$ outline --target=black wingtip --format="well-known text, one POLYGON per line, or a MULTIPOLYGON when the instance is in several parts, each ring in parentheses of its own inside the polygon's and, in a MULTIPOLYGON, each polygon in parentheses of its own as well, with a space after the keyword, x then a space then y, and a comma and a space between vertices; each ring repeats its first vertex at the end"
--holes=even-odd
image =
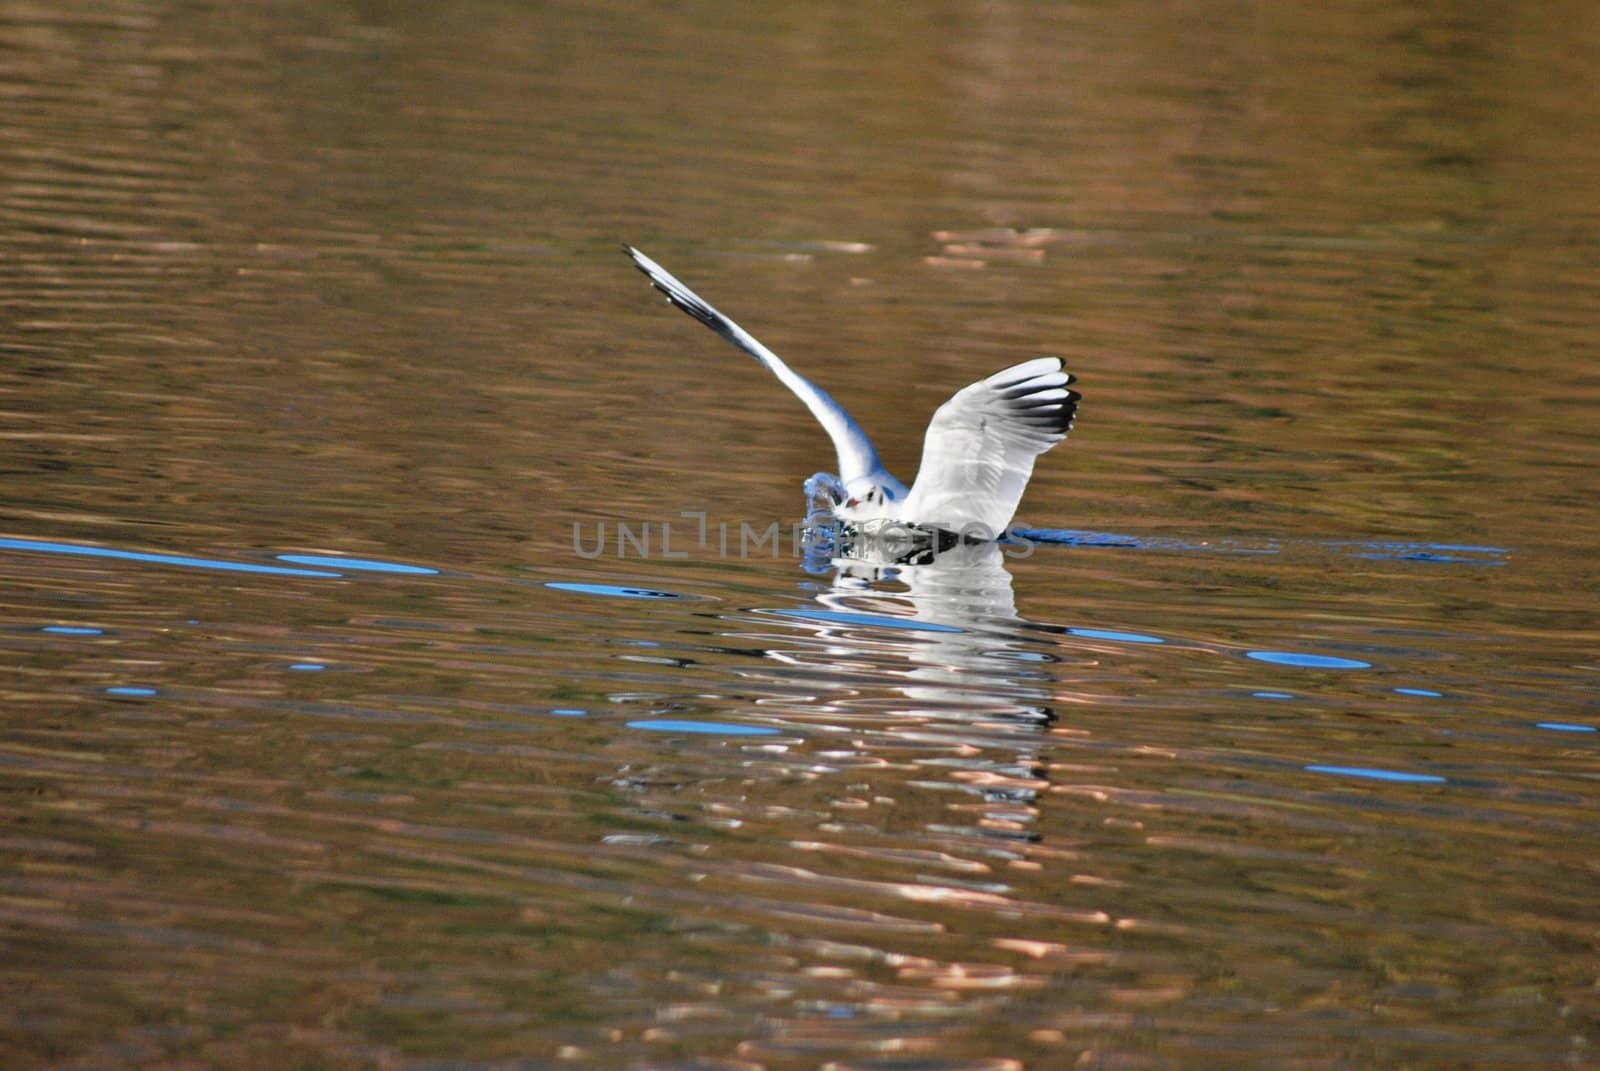
POLYGON ((1066 376, 1066 384, 1070 385, 1076 382, 1078 377, 1067 368, 1065 359, 1056 355, 1043 355, 1055 361, 1057 366, 1056 370, 1066 376))
POLYGON ((1048 362, 1054 366, 1052 371, 1032 375, 1010 383, 996 386, 1000 398, 1023 424, 1058 439, 1066 437, 1072 429, 1082 396, 1077 390, 1068 389, 1077 380, 1066 368, 1064 359, 1051 355, 1038 358, 1033 363, 1048 362))
POLYGON ((738 336, 738 329, 720 313, 663 268, 635 249, 624 244, 624 248, 633 260, 634 265, 650 282, 654 288, 665 296, 667 302, 740 347, 746 349, 746 345, 738 336))

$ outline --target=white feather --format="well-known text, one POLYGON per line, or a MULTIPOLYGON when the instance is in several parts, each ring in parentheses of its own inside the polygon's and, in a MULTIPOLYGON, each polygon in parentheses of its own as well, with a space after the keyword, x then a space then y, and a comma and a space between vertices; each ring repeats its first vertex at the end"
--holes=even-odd
POLYGON ((917 480, 898 511, 901 519, 993 539, 1003 534, 1013 517, 1032 472, 1036 457, 1065 438, 1071 427, 1080 395, 1066 388, 1074 381, 1059 358, 1049 357, 1023 362, 962 389, 936 411, 927 429, 917 480))
POLYGON ((843 408, 825 392, 795 372, 773 352, 733 321, 718 311, 654 261, 632 247, 623 246, 634 263, 672 303, 765 365, 803 402, 827 432, 835 447, 842 481, 850 495, 867 497, 872 487, 885 488, 895 500, 905 497, 905 487, 884 469, 868 437, 843 408))
POLYGON ((928 426, 918 478, 910 491, 884 469, 867 435, 828 394, 793 371, 773 352, 638 250, 623 246, 636 265, 672 303, 765 365, 804 402, 833 441, 848 501, 837 512, 846 520, 890 519, 920 526, 943 528, 983 538, 998 538, 1010 523, 1030 477, 1036 457, 1063 439, 1071 428, 1080 395, 1067 388, 1074 380, 1057 357, 1042 357, 1017 364, 961 390, 939 408, 928 426))

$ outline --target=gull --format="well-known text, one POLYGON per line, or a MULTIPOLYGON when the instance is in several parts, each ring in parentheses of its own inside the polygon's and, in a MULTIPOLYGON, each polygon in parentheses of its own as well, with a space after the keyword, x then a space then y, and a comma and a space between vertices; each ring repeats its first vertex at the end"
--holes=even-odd
POLYGON ((1058 357, 1040 357, 1019 363, 961 389, 937 409, 928 425, 917 479, 909 490, 885 469, 865 432, 831 396, 795 372, 772 351, 636 248, 624 245, 625 252, 669 302, 763 364, 804 403, 830 437, 836 452, 843 491, 834 514, 850 523, 882 521, 958 533, 967 538, 987 540, 1002 536, 1015 513, 1038 456, 1068 436, 1081 395, 1068 388, 1075 380, 1058 357))

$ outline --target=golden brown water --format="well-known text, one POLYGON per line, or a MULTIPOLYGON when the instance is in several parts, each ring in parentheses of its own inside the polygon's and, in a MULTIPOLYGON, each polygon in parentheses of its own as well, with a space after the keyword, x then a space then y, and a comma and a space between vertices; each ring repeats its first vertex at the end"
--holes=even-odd
POLYGON ((1588 5, 931 5, 917 19, 865 6, 0 4, 0 1061, 8 1068, 1214 1069, 1600 1066, 1596 503, 1600 488, 1600 24, 1588 5), (1019 517, 1036 544, 870 588, 803 570, 789 542, 802 478, 832 461, 808 414, 756 365, 659 301, 616 248, 641 246, 840 398, 909 481, 927 414, 960 385, 1038 352, 1066 356, 1086 397, 1072 440, 1042 460, 1019 517), (777 523, 783 545, 740 543, 777 523))

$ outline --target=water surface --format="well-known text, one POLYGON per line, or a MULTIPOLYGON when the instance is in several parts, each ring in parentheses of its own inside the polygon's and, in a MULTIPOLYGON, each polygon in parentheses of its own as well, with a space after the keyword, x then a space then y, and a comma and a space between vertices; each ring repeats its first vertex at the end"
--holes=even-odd
POLYGON ((861 7, 522 5, 221 8, 158 1, 83 8, 0 3, 0 855, 0 1047, 7 1067, 1270 1068, 1596 1066, 1596 531, 1600 233, 1600 26, 1581 4, 1509 12, 1438 7, 935 4, 917 24, 861 7), (958 386, 1038 352, 1065 356, 1086 398, 1072 440, 1042 459, 1019 517, 1024 540, 869 583, 854 569, 808 572, 794 546, 802 479, 832 460, 808 414, 759 367, 659 301, 617 250, 627 240, 659 259, 850 407, 909 481, 927 415, 958 386))

